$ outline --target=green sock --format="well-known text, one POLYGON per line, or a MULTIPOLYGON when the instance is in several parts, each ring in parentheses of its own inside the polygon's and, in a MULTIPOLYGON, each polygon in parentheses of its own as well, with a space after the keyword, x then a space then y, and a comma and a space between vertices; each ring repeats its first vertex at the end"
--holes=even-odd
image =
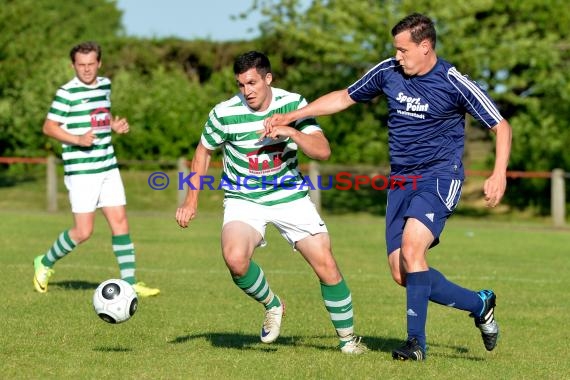
POLYGON ((119 266, 121 278, 132 285, 136 283, 135 272, 135 256, 134 245, 132 242, 129 233, 124 235, 118 235, 112 236, 112 243, 113 251, 116 257, 119 266))
POLYGON ((352 339, 354 333, 353 312, 351 293, 343 278, 337 285, 328 285, 321 283, 321 291, 325 306, 329 314, 334 327, 341 341, 341 346, 352 339))
POLYGON ((45 254, 42 259, 42 265, 52 268, 56 261, 57 261, 64 257, 72 251, 77 245, 69 236, 69 229, 60 234, 49 250, 45 254))
POLYGON ((251 259, 247 274, 241 277, 234 277, 233 279, 234 283, 248 295, 265 306, 266 309, 281 305, 279 298, 272 292, 267 282, 263 270, 251 259))

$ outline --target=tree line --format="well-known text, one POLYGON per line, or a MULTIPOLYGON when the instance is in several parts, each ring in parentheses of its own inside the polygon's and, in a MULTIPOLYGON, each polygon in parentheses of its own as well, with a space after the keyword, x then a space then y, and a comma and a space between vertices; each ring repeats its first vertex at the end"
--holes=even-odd
MULTIPOLYGON (((113 113, 128 117, 131 127, 130 135, 115 136, 114 143, 120 159, 172 160, 182 156, 191 158, 209 111, 214 105, 237 92, 231 66, 236 55, 253 49, 265 52, 272 61, 276 86, 300 93, 310 101, 328 91, 346 87, 376 63, 394 54, 390 30, 399 19, 411 12, 425 13, 436 21, 438 53, 488 89, 513 127, 513 146, 510 170, 548 171, 558 167, 570 171, 570 125, 570 14, 565 11, 565 0, 529 0, 522 2, 498 2, 491 0, 472 0, 467 3, 444 0, 361 0, 314 0, 309 2, 297 0, 252 0, 249 10, 238 16, 246 19, 249 12, 261 12, 260 37, 245 41, 218 42, 209 40, 151 39, 127 37, 122 24, 122 14, 113 0, 86 0, 79 2, 36 0, 4 0, 0 12, 0 155, 5 156, 45 156, 47 152, 59 153, 59 143, 42 136, 41 127, 55 90, 73 76, 68 55, 70 48, 79 41, 96 40, 103 46, 103 65, 100 73, 113 80, 113 113)), ((384 100, 380 97, 371 102, 319 120, 331 142, 333 162, 386 165, 388 158, 386 123, 387 108, 384 100)), ((516 208, 532 207, 541 213, 549 210, 549 184, 546 180, 511 180, 506 201, 516 208)), ((477 125, 471 119, 465 132, 469 136, 480 136, 477 125)), ((491 162, 492 157, 479 157, 478 161, 491 162)))

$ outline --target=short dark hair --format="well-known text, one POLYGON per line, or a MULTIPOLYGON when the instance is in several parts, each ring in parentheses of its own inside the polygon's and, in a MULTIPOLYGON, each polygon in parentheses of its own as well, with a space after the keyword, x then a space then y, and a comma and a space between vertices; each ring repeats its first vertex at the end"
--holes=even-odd
POLYGON ((436 43, 436 30, 433 21, 427 16, 418 13, 414 13, 407 16, 399 22, 393 27, 391 32, 393 37, 402 32, 409 30, 411 35, 411 38, 414 43, 418 44, 427 38, 431 42, 432 48, 435 49, 436 43))
POLYGON ((72 63, 75 63, 75 55, 78 53, 87 54, 91 52, 96 52, 97 56, 97 61, 101 61, 102 51, 100 45, 95 42, 91 41, 87 41, 79 44, 73 47, 70 52, 70 56, 72 63))
POLYGON ((255 68, 259 74, 263 77, 268 73, 271 73, 271 66, 270 62, 268 58, 265 54, 255 51, 249 51, 237 57, 234 62, 233 68, 235 76, 241 74, 251 69, 251 68, 255 68))

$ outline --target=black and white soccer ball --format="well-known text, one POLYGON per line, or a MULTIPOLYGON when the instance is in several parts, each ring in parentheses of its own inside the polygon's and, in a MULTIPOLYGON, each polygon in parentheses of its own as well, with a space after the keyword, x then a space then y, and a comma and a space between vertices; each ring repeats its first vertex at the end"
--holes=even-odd
POLYGON ((137 295, 135 289, 126 281, 119 279, 110 279, 101 283, 94 292, 93 299, 93 306, 95 311, 100 318, 106 322, 113 324, 117 324, 127 321, 133 316, 137 309, 138 303, 137 295))

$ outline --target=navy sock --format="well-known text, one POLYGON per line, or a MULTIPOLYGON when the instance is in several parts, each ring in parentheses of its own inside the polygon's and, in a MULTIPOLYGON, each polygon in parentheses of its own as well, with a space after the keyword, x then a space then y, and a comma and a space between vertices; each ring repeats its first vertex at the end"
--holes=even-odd
POLYGON ((431 282, 431 291, 429 299, 434 302, 442 305, 456 308, 462 310, 469 311, 477 315, 480 313, 483 302, 476 292, 461 287, 447 280, 443 274, 433 268, 428 269, 431 282))
POLYGON ((408 273, 406 276, 407 315, 407 327, 408 339, 413 338, 417 339, 424 352, 426 348, 426 335, 425 330, 430 291, 430 278, 429 271, 423 271, 421 272, 408 273))

